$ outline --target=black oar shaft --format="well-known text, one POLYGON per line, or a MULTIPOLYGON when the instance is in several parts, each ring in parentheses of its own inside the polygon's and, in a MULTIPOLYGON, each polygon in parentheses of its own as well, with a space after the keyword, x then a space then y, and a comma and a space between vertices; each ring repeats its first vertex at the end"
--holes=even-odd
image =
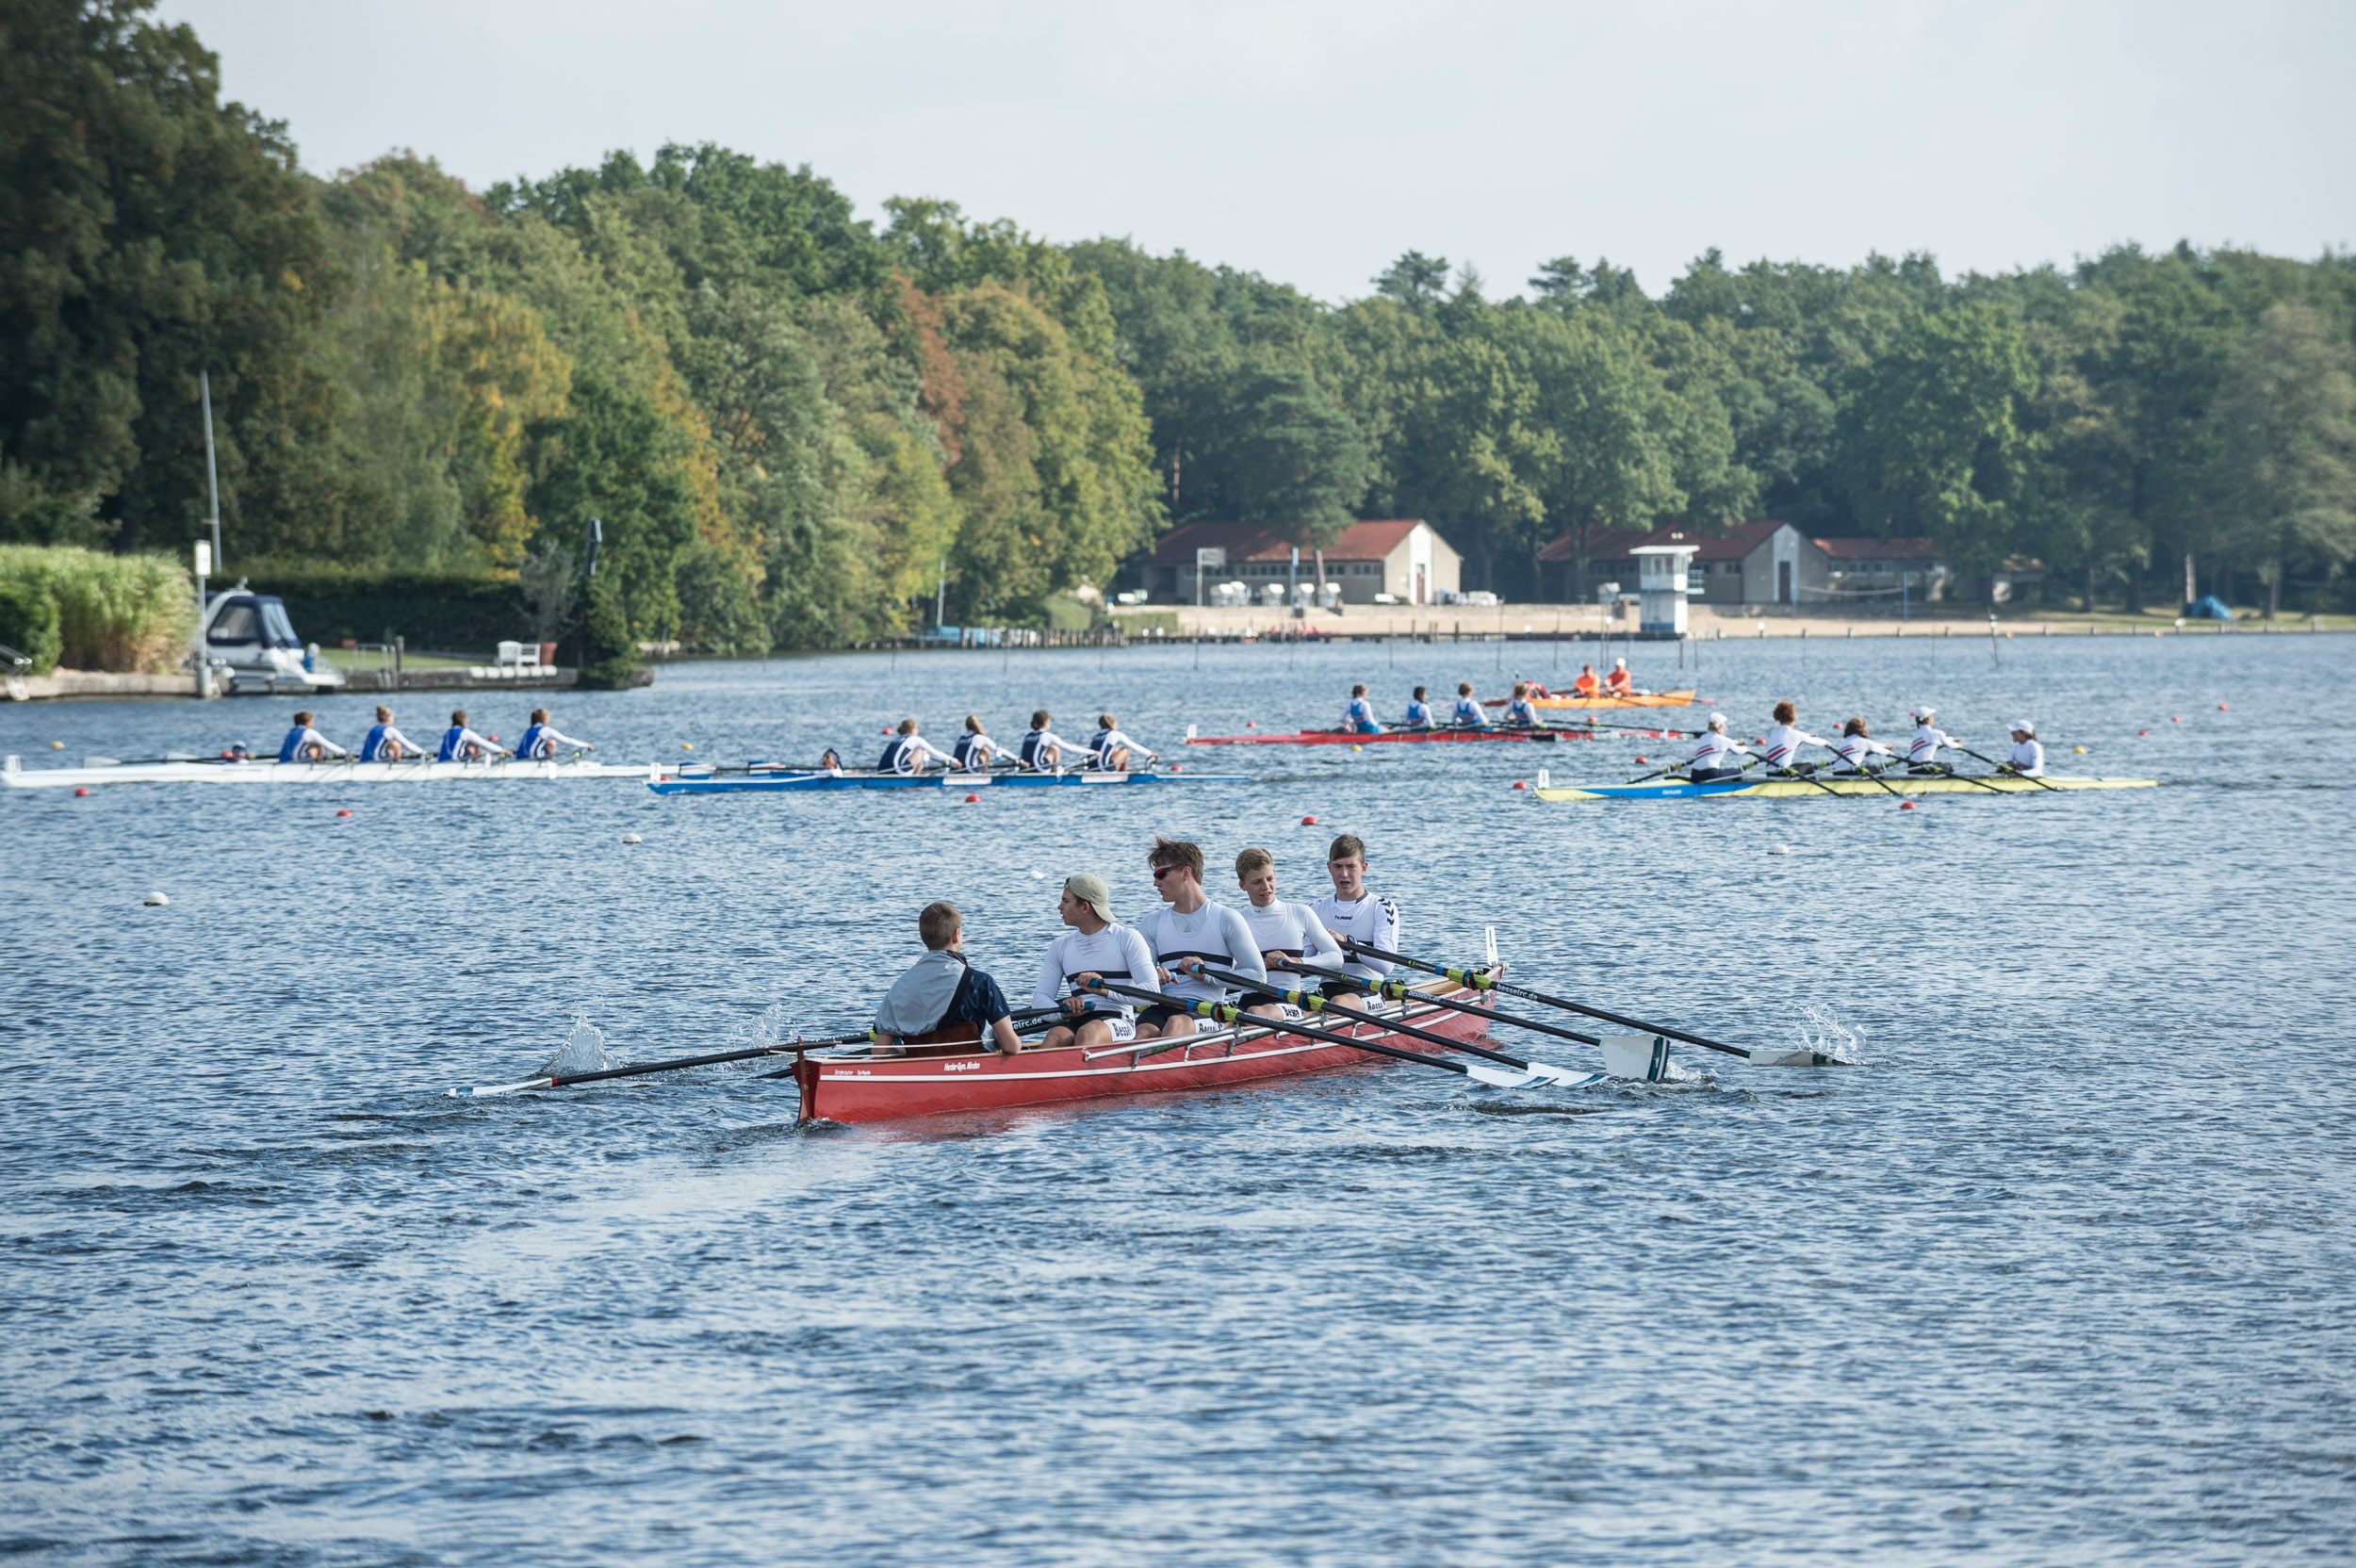
POLYGON ((551 1088, 693 1068, 859 1042, 871 1038, 868 1031, 826 1039, 796 1041, 575 1074, 550 1075, 546 1082, 551 1088))
POLYGON ((1343 946, 1362 954, 1458 980, 1462 983, 1552 1005, 1647 1033, 1665 1036, 1728 1054, 1748 1058, 1749 1051, 1665 1026, 1660 1025, 1482 976, 1475 977, 1474 972, 1450 969, 1407 956, 1392 953, 1346 938, 1343 946))
MULTIPOLYGON (((1245 1026, 1247 1018, 1267 1025, 1273 1033, 1297 1035, 1466 1075, 1469 1070, 1459 1063, 1407 1051, 1372 1041, 1303 1024, 1298 1020, 1260 1019, 1233 1006, 1191 1002, 1186 1010, 1214 1021, 1245 1026)), ((1100 980, 1095 983, 1098 988, 1154 1004, 1168 1005, 1175 1000, 1167 994, 1100 980)), ((1367 1022, 1386 1026, 1387 1021, 1368 1018, 1367 1022)))
MULTIPOLYGON (((1981 754, 1956 744, 1955 749, 1984 762, 2001 775, 2005 773, 2010 764, 2000 764, 1981 754)), ((2055 788, 2040 778, 2013 770, 2010 776, 2027 778, 2043 789, 2059 792, 2055 788)))
MULTIPOLYGON (((1383 1016, 1359 1015, 1367 1021, 1446 1048, 1463 1051, 1528 1071, 1531 1064, 1510 1055, 1383 1016)), ((1256 982, 1242 974, 1205 966, 1202 972, 1221 983, 1259 992, 1311 1011, 1328 1013, 1324 999, 1306 991, 1281 988, 1263 982, 1256 982)), ((1484 1011, 1467 1006, 1466 1011, 1484 1011)))
MULTIPOLYGON (((1415 990, 1399 982, 1383 982, 1375 988, 1378 993, 1392 1000, 1416 1000, 1441 1007, 1477 1015, 1489 1021, 1505 1023, 1586 1045, 1600 1045, 1596 1037, 1539 1021, 1499 1012, 1493 1007, 1415 990)), ((1335 972, 1308 968, 1297 968, 1296 972, 1333 978, 1350 978, 1335 972)))

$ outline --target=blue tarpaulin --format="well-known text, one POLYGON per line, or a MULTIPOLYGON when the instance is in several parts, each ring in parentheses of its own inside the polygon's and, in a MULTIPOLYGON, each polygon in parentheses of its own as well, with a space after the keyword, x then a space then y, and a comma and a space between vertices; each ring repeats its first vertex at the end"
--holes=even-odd
POLYGON ((2189 612, 2189 618, 2229 621, 2233 619, 2233 611, 2218 597, 2213 595, 2202 597, 2195 603, 2189 612))

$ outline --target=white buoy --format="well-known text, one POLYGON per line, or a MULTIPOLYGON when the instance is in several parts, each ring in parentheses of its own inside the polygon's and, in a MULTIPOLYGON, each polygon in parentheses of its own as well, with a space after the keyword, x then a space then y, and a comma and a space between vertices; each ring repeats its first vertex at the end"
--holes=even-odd
POLYGON ((170 901, 166 894, 159 890, 152 890, 147 893, 142 901, 144 906, 154 907, 167 906, 170 901))
POLYGON ((1770 847, 1767 851, 1768 855, 1778 856, 1789 856, 1792 852, 1790 846, 1782 844, 1776 844, 1770 847))
POLYGON ((641 835, 634 833, 623 835, 621 841, 627 845, 633 845, 642 843, 643 840, 641 835))
POLYGON ((1036 880, 1043 880, 1046 874, 1041 871, 1034 869, 1029 874, 1031 879, 1036 880))

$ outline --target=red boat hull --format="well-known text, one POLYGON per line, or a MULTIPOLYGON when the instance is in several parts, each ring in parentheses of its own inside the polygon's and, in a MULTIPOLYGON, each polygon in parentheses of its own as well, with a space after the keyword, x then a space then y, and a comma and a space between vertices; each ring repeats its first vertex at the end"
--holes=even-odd
MULTIPOLYGON (((864 1122, 1224 1086, 1388 1060, 1374 1054, 1274 1030, 1255 1037, 1226 1035, 1201 1045, 1134 1057, 1125 1052, 1087 1061, 1081 1049, 1029 1050, 1011 1059, 994 1053, 896 1058, 799 1058, 794 1069, 804 1119, 864 1122)), ((1478 1015, 1427 1006, 1407 1015, 1417 1027, 1464 1040, 1479 1040, 1487 1025, 1478 1015)), ((1439 1054, 1440 1048, 1369 1022, 1352 1025, 1332 1012, 1317 1016, 1313 1026, 1357 1035, 1401 1049, 1439 1054)), ((1444 989, 1439 994, 1476 1001, 1469 990, 1444 989)))

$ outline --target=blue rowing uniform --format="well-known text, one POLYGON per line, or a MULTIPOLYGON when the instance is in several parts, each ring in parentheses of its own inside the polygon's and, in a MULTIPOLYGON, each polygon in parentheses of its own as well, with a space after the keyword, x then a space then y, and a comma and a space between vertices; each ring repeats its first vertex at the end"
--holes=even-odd
POLYGON ((1027 732, 1021 743, 1019 757, 1023 767, 1035 771, 1044 771, 1047 765, 1042 759, 1044 748, 1052 745, 1057 749, 1059 768, 1063 757, 1070 755, 1073 748, 1050 729, 1034 729, 1027 732))
POLYGON ((551 727, 544 723, 534 723, 529 725, 515 749, 515 755, 520 758, 531 759, 540 756, 538 748, 543 735, 549 732, 551 727))
POLYGON ((986 767, 988 752, 995 751, 995 744, 985 735, 971 730, 961 734, 953 744, 953 755, 955 765, 959 771, 970 772, 980 771, 986 767))
POLYGON ((1370 702, 1363 696, 1353 696, 1350 701, 1346 713, 1346 724, 1350 732, 1361 734, 1383 734, 1383 727, 1375 719, 1370 702))
POLYGON ((1539 726, 1542 721, 1533 702, 1526 696, 1512 701, 1505 711, 1504 722, 1512 726, 1539 726))
POLYGON ((499 750, 495 743, 467 726, 454 724, 445 732, 435 760, 443 762, 471 760, 470 752, 487 756, 499 750))
POLYGON ((388 742, 397 743, 405 752, 418 749, 390 723, 374 725, 368 731, 360 753, 359 760, 366 762, 387 760, 384 754, 388 742))
POLYGON ((300 755, 305 747, 317 745, 323 757, 346 756, 344 749, 326 740, 314 727, 299 725, 290 728, 283 743, 277 760, 284 764, 308 760, 300 755))
POLYGON ((1451 725, 1480 727, 1484 726, 1487 721, 1481 704, 1473 696, 1464 695, 1456 700, 1450 718, 1451 725))
POLYGON ((1434 727, 1431 707, 1428 703, 1420 700, 1411 700, 1407 706, 1405 722, 1408 727, 1415 729, 1429 729, 1434 727))

